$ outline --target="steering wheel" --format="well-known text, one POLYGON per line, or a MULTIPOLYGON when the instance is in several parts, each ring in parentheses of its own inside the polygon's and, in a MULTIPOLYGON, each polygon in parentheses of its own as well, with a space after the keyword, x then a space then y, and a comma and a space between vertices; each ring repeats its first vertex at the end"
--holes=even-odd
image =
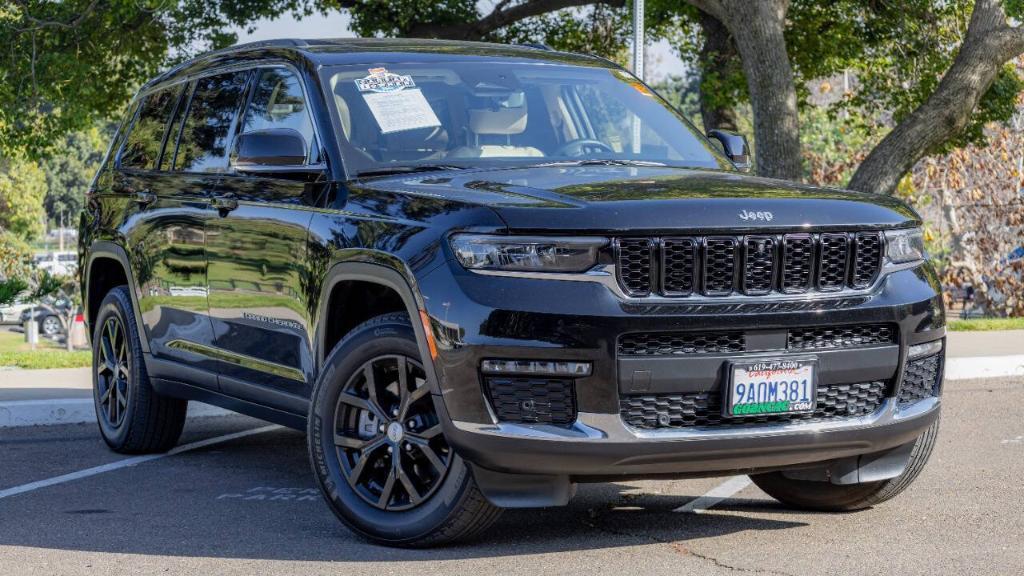
POLYGON ((615 154, 615 151, 608 145, 600 141, 592 139, 577 139, 567 142, 557 149, 554 155, 559 156, 578 157, 586 154, 601 153, 615 154))

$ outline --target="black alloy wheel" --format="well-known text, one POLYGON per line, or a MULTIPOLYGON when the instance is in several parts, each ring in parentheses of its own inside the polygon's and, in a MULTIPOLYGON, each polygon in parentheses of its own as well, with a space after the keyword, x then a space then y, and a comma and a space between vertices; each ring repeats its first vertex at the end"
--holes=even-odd
POLYGON ((385 511, 399 511, 413 508, 430 497, 442 483, 451 465, 453 453, 444 438, 429 392, 424 369, 418 360, 406 356, 389 354, 375 357, 363 364, 349 379, 339 396, 335 409, 334 440, 343 474, 355 493, 372 506, 385 511))
POLYGON ((100 409, 100 414, 111 428, 119 428, 124 421, 129 401, 131 370, 130 357, 126 333, 120 319, 113 315, 108 317, 104 323, 96 350, 98 356, 96 369, 100 409))

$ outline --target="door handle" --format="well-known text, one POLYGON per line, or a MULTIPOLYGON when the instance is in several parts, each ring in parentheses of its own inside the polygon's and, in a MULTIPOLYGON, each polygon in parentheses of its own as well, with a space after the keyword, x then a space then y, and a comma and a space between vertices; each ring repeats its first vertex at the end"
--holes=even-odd
POLYGON ((238 206, 238 199, 232 195, 223 195, 221 196, 217 196, 213 198, 212 203, 213 207, 215 208, 223 214, 235 210, 238 206))
POLYGON ((151 204, 156 201, 157 198, 156 195, 147 189, 140 191, 134 193, 132 198, 135 202, 140 204, 144 206, 151 204))

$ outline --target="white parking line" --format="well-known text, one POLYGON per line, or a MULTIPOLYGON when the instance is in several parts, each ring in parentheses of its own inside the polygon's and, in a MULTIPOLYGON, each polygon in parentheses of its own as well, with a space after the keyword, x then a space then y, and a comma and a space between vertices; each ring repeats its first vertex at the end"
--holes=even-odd
POLYGON ((190 451, 209 446, 282 428, 276 424, 206 439, 178 446, 165 453, 139 456, 133 457, 102 465, 6 489, 0 491, 0 499, 51 486, 97 475, 190 451))
POLYGON ((977 357, 951 357, 946 359, 945 374, 945 380, 959 380, 981 378, 1024 376, 1024 355, 1009 355, 1007 356, 977 357))
POLYGON ((749 477, 744 475, 741 475, 732 477, 701 496, 680 507, 673 510, 674 512, 691 513, 699 514, 703 512, 747 487, 752 483, 749 477))

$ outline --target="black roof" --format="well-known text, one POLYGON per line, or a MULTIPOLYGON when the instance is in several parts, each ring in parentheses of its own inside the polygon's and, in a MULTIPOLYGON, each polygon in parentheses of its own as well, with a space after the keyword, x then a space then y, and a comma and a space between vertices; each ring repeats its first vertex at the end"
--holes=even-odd
POLYGON ((556 63, 608 67, 616 65, 602 58, 565 52, 559 52, 539 44, 519 45, 443 40, 411 39, 337 38, 333 39, 279 39, 251 42, 205 53, 178 65, 148 82, 144 89, 221 64, 260 58, 282 58, 295 61, 302 60, 321 65, 368 64, 383 64, 399 62, 451 60, 472 60, 496 58, 524 61, 541 61, 556 63))

